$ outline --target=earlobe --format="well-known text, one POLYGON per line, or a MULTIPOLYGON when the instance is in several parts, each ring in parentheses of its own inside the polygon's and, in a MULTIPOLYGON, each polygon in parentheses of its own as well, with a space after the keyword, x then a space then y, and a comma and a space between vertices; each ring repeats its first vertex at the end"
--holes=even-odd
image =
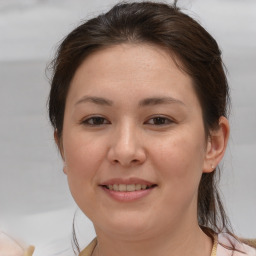
POLYGON ((58 148, 60 153, 63 160, 63 171, 66 175, 67 173, 67 166, 66 164, 64 155, 62 142, 59 137, 58 134, 57 130, 55 130, 54 133, 54 139, 56 144, 58 148))
POLYGON ((63 171, 66 175, 67 173, 67 167, 66 162, 62 163, 64 164, 63 169, 63 171))
POLYGON ((59 149, 60 149, 60 146, 58 134, 57 130, 54 130, 54 138, 55 142, 59 149))
POLYGON ((203 172, 206 173, 212 172, 216 167, 219 163, 223 157, 227 146, 229 135, 230 129, 228 120, 223 116, 221 116, 219 120, 219 126, 218 128, 211 131, 208 139, 206 153, 204 164, 203 172))
POLYGON ((54 139, 56 144, 58 148, 62 158, 65 163, 65 160, 64 155, 62 142, 60 138, 59 137, 58 132, 56 129, 54 132, 54 139))

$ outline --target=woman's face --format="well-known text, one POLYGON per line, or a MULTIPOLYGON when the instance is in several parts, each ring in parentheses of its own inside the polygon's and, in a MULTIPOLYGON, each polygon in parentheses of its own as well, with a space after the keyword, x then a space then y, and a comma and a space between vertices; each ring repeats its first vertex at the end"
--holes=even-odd
POLYGON ((195 223, 197 219, 197 191, 202 172, 207 171, 211 168, 207 155, 209 142, 206 141, 201 108, 193 87, 191 78, 179 70, 168 53, 156 46, 124 44, 104 49, 90 55, 77 70, 71 83, 66 102, 61 150, 65 165, 64 170, 67 175, 70 189, 75 200, 83 212, 93 221, 96 231, 119 235, 132 235, 131 238, 174 229, 182 223, 195 223))

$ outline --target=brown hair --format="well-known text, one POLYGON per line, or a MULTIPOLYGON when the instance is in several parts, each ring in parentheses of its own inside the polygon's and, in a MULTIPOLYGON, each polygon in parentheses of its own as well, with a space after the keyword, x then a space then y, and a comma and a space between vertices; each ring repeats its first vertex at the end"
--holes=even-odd
MULTIPOLYGON (((221 52, 214 38, 197 22, 189 16, 183 13, 177 6, 176 1, 171 5, 161 3, 147 2, 121 3, 116 5, 108 12, 85 22, 72 31, 63 41, 59 47, 55 60, 53 62, 53 75, 49 100, 49 114, 52 125, 57 132, 58 137, 61 138, 66 99, 71 80, 82 61, 93 52, 105 47, 111 46, 123 43, 142 44, 140 43, 153 44, 169 51, 173 59, 177 58, 182 64, 178 67, 190 75, 193 81, 195 90, 200 102, 202 109, 206 136, 209 137, 210 131, 218 127, 219 118, 222 116, 227 116, 227 112, 229 103, 229 89, 221 57, 221 52)), ((198 222, 201 227, 208 227, 217 233, 224 231, 231 234, 231 228, 218 192, 216 175, 218 175, 218 169, 211 173, 203 173, 200 183, 198 193, 198 222)), ((208 229, 206 228, 205 231, 210 236, 208 229)))

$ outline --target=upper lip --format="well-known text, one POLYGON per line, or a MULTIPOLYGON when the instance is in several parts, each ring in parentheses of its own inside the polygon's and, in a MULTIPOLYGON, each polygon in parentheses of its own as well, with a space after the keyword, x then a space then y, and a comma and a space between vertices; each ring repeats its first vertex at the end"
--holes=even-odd
POLYGON ((99 184, 102 186, 106 185, 121 184, 127 184, 125 185, 132 184, 138 184, 150 186, 152 185, 156 185, 157 184, 143 179, 132 177, 134 178, 123 179, 125 178, 113 178, 105 181, 99 184))

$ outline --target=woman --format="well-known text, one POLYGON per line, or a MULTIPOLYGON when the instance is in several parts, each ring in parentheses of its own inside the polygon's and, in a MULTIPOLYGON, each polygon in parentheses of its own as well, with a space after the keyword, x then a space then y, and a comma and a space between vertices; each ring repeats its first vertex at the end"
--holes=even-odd
POLYGON ((127 255, 199 255, 256 255, 256 250, 240 242, 232 233, 216 187, 216 178, 218 166, 225 152, 229 135, 229 124, 227 118, 229 91, 218 45, 211 35, 194 20, 180 11, 176 4, 170 5, 149 2, 117 4, 108 12, 86 22, 70 33, 60 45, 53 67, 53 75, 49 100, 49 114, 54 130, 55 139, 63 159, 64 172, 67 176, 70 190, 78 206, 93 222, 97 237, 80 255, 104 256, 127 255))

